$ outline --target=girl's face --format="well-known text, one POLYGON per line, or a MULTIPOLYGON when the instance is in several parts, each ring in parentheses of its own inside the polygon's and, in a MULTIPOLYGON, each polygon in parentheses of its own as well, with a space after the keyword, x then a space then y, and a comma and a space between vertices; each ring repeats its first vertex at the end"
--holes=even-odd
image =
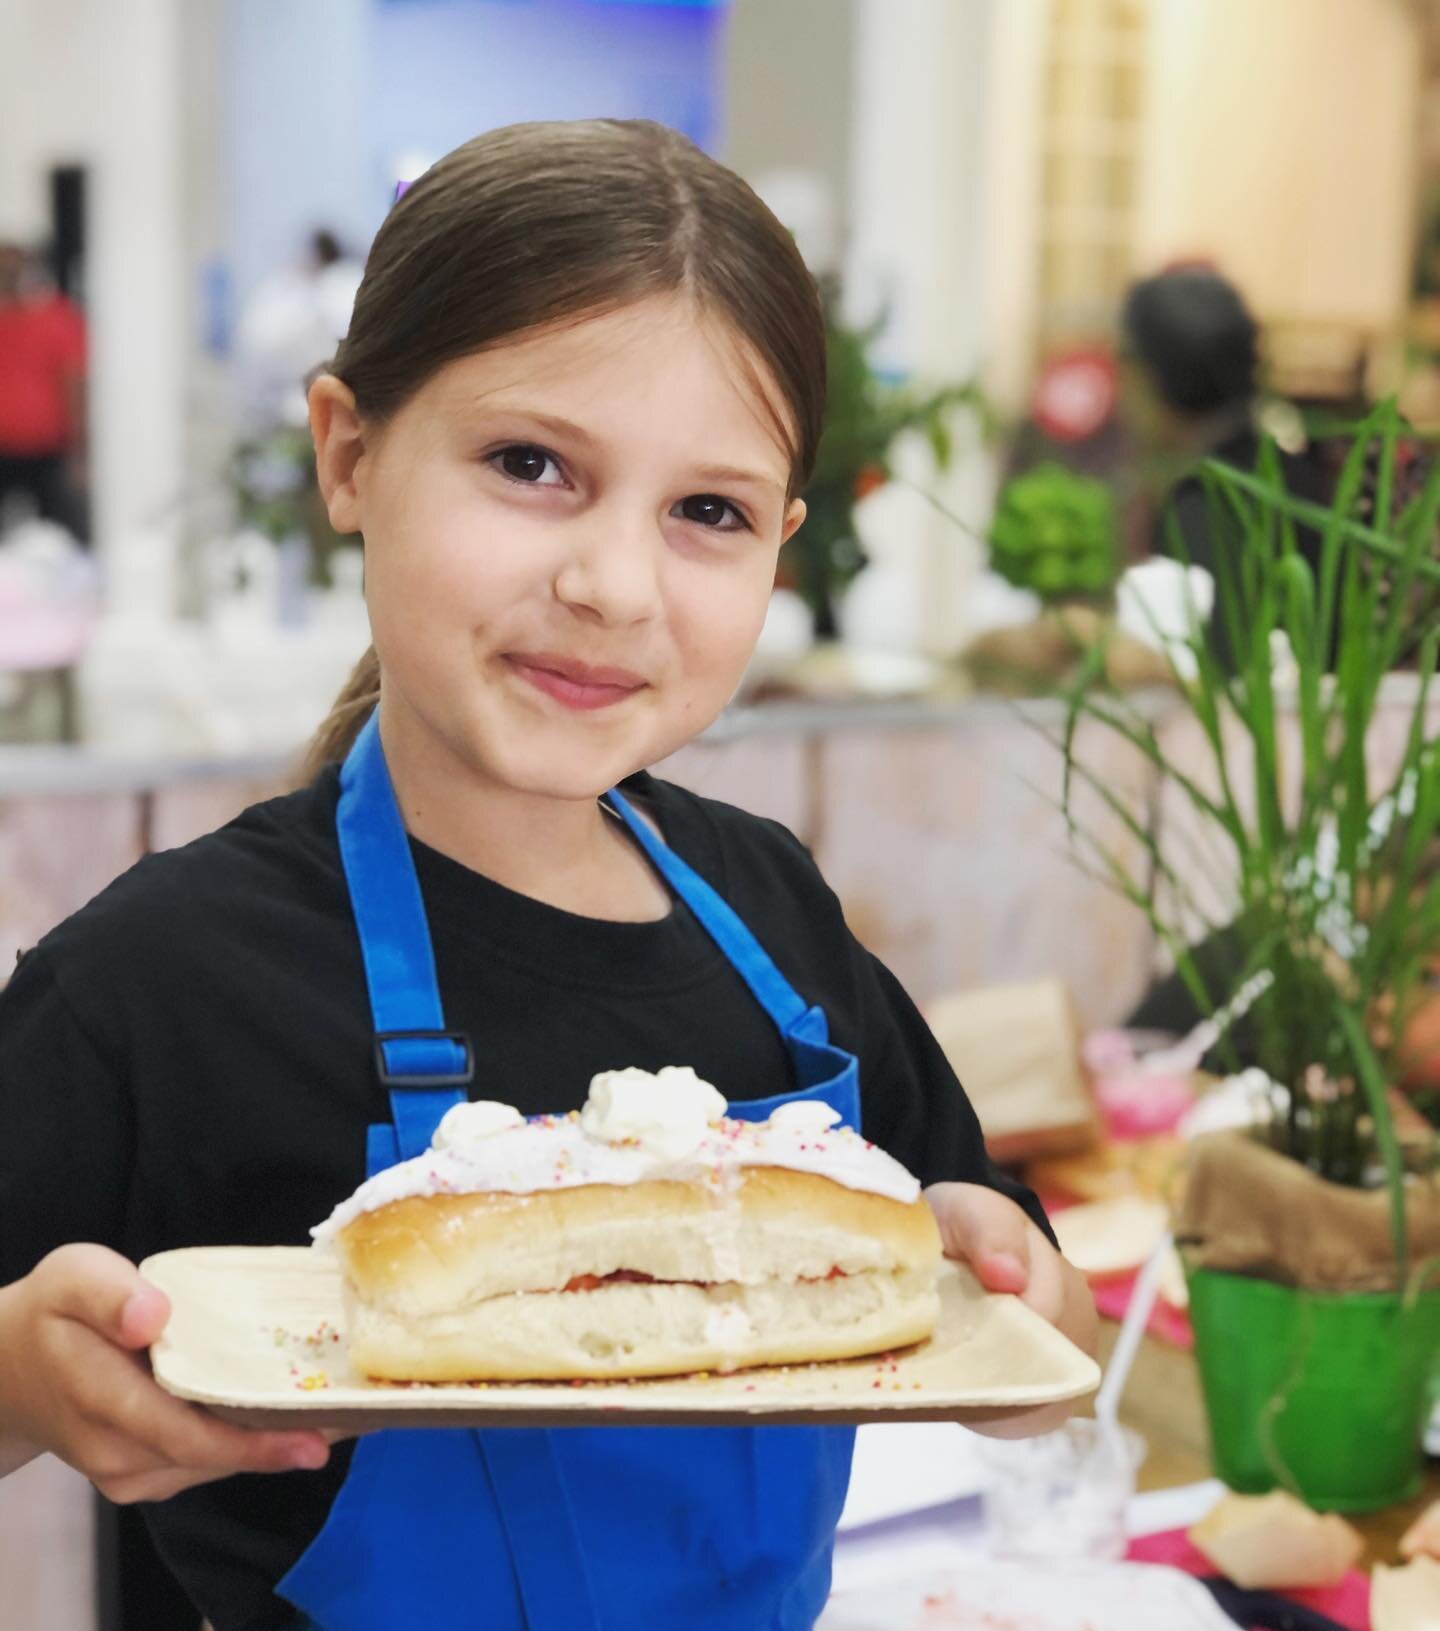
POLYGON ((786 501, 790 464, 754 382, 779 395, 726 328, 673 297, 657 298, 454 361, 435 374, 381 429, 359 422, 346 387, 325 377, 311 391, 322 487, 336 528, 365 535, 367 604, 383 675, 386 725, 427 756, 441 748, 471 772, 519 791, 589 799, 634 770, 663 758, 709 724, 733 694, 762 626, 781 544, 803 520, 804 504, 786 501))

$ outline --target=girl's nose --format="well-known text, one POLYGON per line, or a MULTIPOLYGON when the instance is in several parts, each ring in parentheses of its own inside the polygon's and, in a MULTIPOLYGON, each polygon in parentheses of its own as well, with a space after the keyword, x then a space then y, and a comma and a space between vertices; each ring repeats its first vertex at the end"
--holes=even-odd
POLYGON ((665 541, 654 519, 618 516, 612 511, 608 517, 598 511, 587 517, 557 574, 554 591, 562 603, 601 622, 619 627, 648 620, 657 614, 661 601, 659 570, 665 541))

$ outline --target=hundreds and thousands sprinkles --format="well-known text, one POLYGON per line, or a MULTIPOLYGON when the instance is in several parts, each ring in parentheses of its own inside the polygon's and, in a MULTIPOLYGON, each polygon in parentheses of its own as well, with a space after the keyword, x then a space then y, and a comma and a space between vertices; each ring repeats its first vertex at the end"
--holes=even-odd
POLYGON ((295 1390, 310 1392, 328 1388, 331 1384, 328 1371, 315 1367, 316 1361, 342 1342, 343 1332, 326 1319, 312 1330, 303 1334, 292 1332, 287 1327, 266 1325, 261 1328, 263 1334, 269 1337, 272 1346, 289 1351, 292 1357, 288 1366, 288 1375, 295 1390))

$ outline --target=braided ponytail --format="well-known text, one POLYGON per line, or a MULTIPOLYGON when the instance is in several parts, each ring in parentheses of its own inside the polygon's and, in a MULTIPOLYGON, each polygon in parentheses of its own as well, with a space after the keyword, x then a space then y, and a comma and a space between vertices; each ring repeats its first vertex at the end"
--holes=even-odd
POLYGON ((380 667, 375 648, 370 646, 355 666, 325 719, 309 743, 303 765, 304 780, 310 781, 327 765, 344 759, 380 698, 380 667))

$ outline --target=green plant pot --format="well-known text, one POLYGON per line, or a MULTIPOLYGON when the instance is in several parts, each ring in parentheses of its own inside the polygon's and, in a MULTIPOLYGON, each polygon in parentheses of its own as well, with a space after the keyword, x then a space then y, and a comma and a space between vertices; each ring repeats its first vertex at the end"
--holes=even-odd
POLYGON ((1192 1323, 1217 1475, 1235 1491, 1253 1494, 1286 1487, 1319 1511, 1365 1512, 1401 1502, 1416 1493, 1421 1479, 1421 1436, 1440 1333, 1440 1290, 1425 1293, 1406 1311, 1398 1294, 1308 1293, 1257 1278, 1193 1269, 1189 1275, 1192 1323))

